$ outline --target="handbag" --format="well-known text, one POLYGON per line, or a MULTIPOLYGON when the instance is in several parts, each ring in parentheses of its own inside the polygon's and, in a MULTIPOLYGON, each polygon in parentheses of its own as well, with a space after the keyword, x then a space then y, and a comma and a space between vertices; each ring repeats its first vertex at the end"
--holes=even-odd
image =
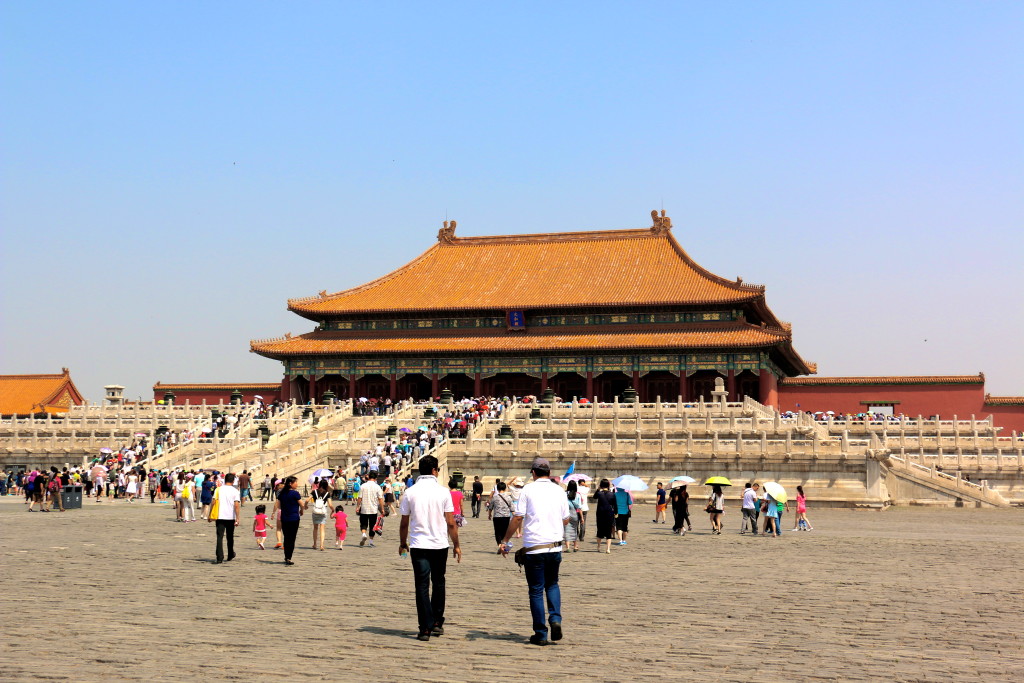
POLYGON ((718 511, 714 504, 714 497, 710 497, 704 512, 709 513, 714 513, 718 511))
POLYGON ((459 528, 464 527, 467 523, 465 516, 461 514, 455 514, 454 519, 457 527, 459 528))
POLYGON ((213 501, 207 519, 210 522, 215 521, 219 516, 219 496, 220 490, 219 488, 214 491, 213 501))

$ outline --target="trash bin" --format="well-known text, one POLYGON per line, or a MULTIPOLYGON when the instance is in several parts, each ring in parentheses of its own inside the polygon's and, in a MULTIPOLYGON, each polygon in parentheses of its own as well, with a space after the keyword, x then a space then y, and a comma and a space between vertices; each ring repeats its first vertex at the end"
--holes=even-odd
POLYGON ((82 509, 83 487, 80 485, 68 485, 62 487, 61 496, 64 509, 82 509))

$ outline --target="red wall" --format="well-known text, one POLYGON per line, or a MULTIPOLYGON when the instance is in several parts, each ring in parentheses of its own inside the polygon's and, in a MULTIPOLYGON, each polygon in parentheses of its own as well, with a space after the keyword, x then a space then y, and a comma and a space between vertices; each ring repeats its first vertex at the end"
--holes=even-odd
MULTIPOLYGON (((222 399, 225 404, 230 404, 230 398, 233 388, 225 389, 201 390, 196 389, 190 390, 172 390, 175 395, 174 401, 176 405, 183 405, 187 401, 191 404, 196 405, 201 404, 204 399, 208 405, 217 405, 222 399)), ((240 389, 243 396, 243 401, 248 403, 252 402, 255 395, 261 395, 268 405, 278 398, 281 389, 240 389)), ((154 390, 154 401, 163 400, 165 389, 154 390)))
POLYGON ((1002 434, 1009 435, 1011 430, 1024 431, 1024 405, 1000 406, 988 406, 984 405, 985 393, 983 383, 961 384, 957 383, 935 384, 787 385, 784 381, 779 387, 779 408, 783 411, 799 411, 812 412, 833 410, 838 413, 860 413, 870 409, 860 401, 894 401, 894 412, 914 417, 938 415, 944 419, 951 419, 955 415, 960 419, 969 419, 972 414, 979 419, 986 419, 990 414, 995 416, 995 424, 1004 428, 1002 434))

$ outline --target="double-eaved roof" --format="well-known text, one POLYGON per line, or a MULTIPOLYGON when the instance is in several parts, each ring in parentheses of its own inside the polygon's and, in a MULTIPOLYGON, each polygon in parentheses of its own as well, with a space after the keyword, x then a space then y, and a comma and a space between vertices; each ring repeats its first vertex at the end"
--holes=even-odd
POLYGON ((719 277, 696 264, 672 236, 670 218, 652 211, 653 227, 637 229, 476 237, 455 237, 455 221, 445 223, 436 243, 411 262, 367 284, 330 294, 289 300, 288 310, 315 321, 393 317, 430 317, 462 311, 511 312, 634 310, 641 309, 742 310, 740 319, 668 324, 535 327, 526 330, 470 329, 335 330, 331 324, 309 334, 251 341, 251 351, 271 358, 284 359, 297 356, 358 354, 533 353, 563 351, 779 348, 789 374, 815 372, 792 348, 791 326, 778 320, 765 304, 764 287, 719 277))

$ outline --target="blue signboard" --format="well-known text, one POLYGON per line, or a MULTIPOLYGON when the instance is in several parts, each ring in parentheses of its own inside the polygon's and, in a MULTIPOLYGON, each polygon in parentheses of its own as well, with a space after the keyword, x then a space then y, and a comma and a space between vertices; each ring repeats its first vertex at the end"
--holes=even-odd
POLYGON ((525 318, 525 314, 521 311, 509 311, 507 314, 508 329, 526 329, 525 318))

